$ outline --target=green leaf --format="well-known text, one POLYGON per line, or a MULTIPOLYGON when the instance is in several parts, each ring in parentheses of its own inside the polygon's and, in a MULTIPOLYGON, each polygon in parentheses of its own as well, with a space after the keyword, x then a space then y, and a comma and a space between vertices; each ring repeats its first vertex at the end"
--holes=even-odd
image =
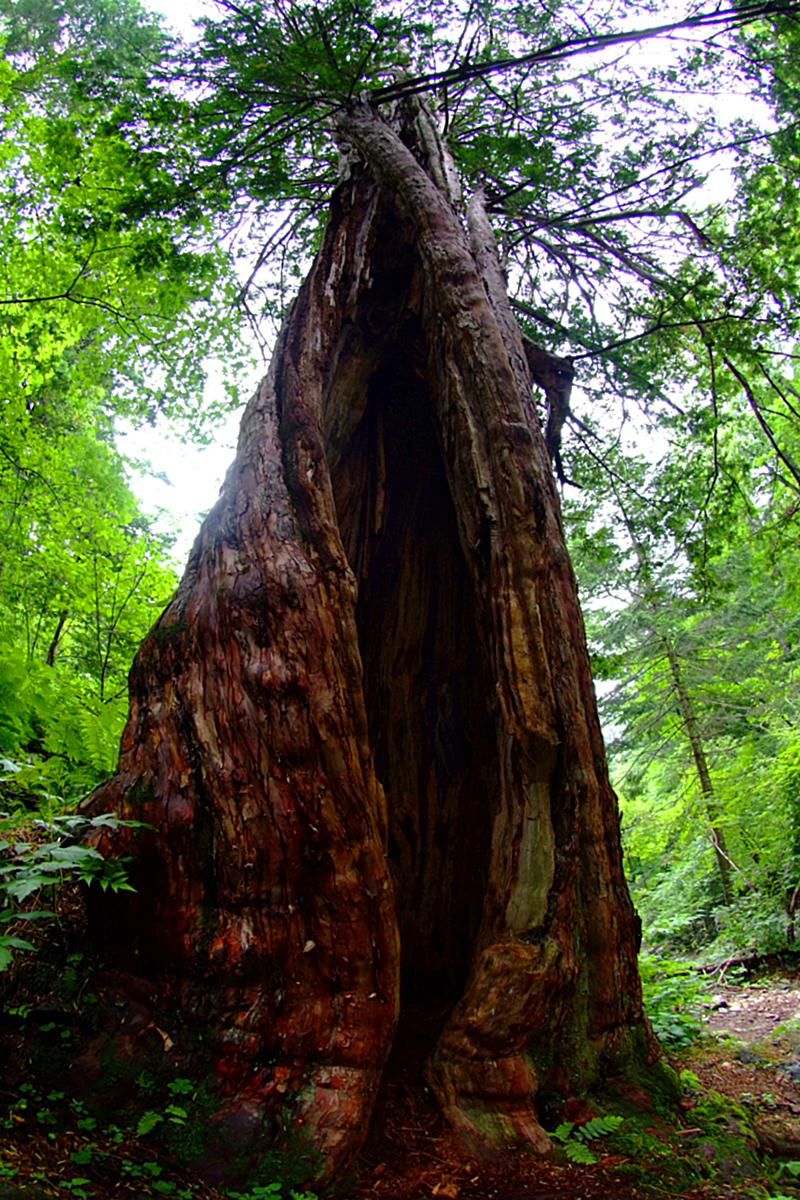
POLYGON ((566 1142, 569 1138, 575 1126, 573 1122, 566 1121, 559 1124, 551 1136, 555 1137, 558 1141, 566 1142))
POLYGON ((6 947, 25 950, 32 950, 36 948, 32 944, 25 940, 17 937, 6 935, 0 935, 0 947, 6 947))
POLYGON ((55 913, 49 910, 37 910, 35 911, 16 911, 4 914, 0 914, 0 922, 6 922, 17 920, 27 921, 54 917, 55 913))
POLYGON ((153 1110, 147 1110, 140 1118, 137 1124, 136 1135, 141 1138, 150 1133, 164 1118, 161 1114, 153 1110))
POLYGON ((597 1162, 597 1157, 589 1148, 586 1144, 578 1140, 568 1140, 565 1145, 565 1149, 567 1157, 570 1161, 589 1165, 597 1162))

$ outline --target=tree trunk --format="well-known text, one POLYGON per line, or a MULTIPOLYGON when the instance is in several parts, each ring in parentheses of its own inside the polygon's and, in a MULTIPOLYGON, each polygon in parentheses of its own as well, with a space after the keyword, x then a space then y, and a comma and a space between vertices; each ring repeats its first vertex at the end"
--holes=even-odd
POLYGON ((700 787, 703 805, 708 821, 725 905, 730 906, 735 901, 730 860, 723 829, 720 824, 720 816, 704 746, 691 697, 686 688, 675 649, 668 639, 659 634, 666 653, 677 695, 679 708, 691 749, 700 787))
POLYGON ((69 608, 61 610, 55 631, 48 648, 46 659, 47 665, 53 666, 55 661, 57 650, 64 627, 69 616, 69 608))
POLYGON ((117 776, 92 797, 94 811, 113 809, 154 826, 113 835, 111 852, 134 854, 135 895, 93 897, 89 919, 116 963, 150 980, 209 1031, 221 1109, 209 1122, 214 1144, 194 1165, 211 1177, 242 1172, 290 1122, 317 1155, 309 1175, 325 1181, 350 1163, 363 1139, 402 998, 453 1004, 426 1073, 451 1123, 482 1153, 520 1144, 548 1149, 533 1107, 537 1092, 582 1090, 613 1064, 654 1055, 636 969, 636 921, 622 872, 616 800, 609 785, 574 578, 564 545, 558 499, 533 402, 528 368, 479 197, 470 212, 471 239, 457 210, 446 158, 417 106, 390 125, 366 109, 340 120, 351 172, 334 194, 323 244, 281 332, 269 373, 244 415, 236 460, 196 542, 180 589, 138 653, 131 676, 131 708, 117 776))

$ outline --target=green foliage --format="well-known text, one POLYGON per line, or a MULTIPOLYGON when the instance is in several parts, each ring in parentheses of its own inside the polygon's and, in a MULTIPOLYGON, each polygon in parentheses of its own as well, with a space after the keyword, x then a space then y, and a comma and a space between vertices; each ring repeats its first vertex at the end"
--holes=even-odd
POLYGON ((641 955, 639 965, 645 1009, 658 1039, 667 1047, 678 1048, 691 1044, 702 1031, 701 1006, 707 997, 706 986, 701 976, 687 964, 650 955, 641 955))
POLYGON ((155 1110, 147 1110, 140 1118, 137 1124, 136 1131, 137 1137, 143 1137, 152 1132, 158 1124, 164 1120, 163 1115, 155 1110))
MULTIPOLYGON (((281 1200, 285 1193, 283 1183, 275 1182, 264 1185, 257 1185, 244 1192, 229 1191, 228 1195, 234 1200, 281 1200)), ((292 1189, 287 1193, 291 1200, 318 1200, 315 1193, 305 1191, 301 1192, 292 1189)))
MULTIPOLYGON (((167 539, 153 531, 129 490, 126 465, 113 444, 117 417, 153 418, 170 400, 158 377, 176 382, 181 355, 188 357, 191 306, 210 303, 217 269, 208 254, 180 250, 162 220, 127 228, 117 206, 122 185, 141 182, 114 108, 149 90, 149 67, 168 48, 162 33, 134 4, 95 2, 45 6, 32 1, 18 5, 0 4, 5 21, 5 57, 0 66, 0 123, 3 129, 0 218, 0 395, 0 807, 5 829, 31 824, 50 833, 48 842, 4 842, 0 867, 0 906, 3 922, 31 921, 40 913, 20 910, 36 892, 55 893, 59 880, 78 879, 116 890, 128 887, 123 865, 80 843, 87 824, 62 813, 114 771, 126 710, 127 674, 135 648, 176 585, 167 539), (91 73, 98 88, 105 78, 105 99, 89 94, 91 73)), ((16 930, 0 937, 0 969, 9 965, 13 951, 33 948, 16 930)), ((202 372, 188 366, 182 385, 198 407, 202 372)))
POLYGON ((590 1142, 615 1132, 623 1123, 625 1118, 615 1115, 594 1116, 585 1123, 579 1125, 572 1122, 562 1122, 551 1135, 562 1144, 569 1160, 577 1163, 592 1164, 597 1162, 597 1156, 590 1148, 590 1142))
POLYGON ((10 809, 28 806, 46 807, 48 796, 55 803, 75 801, 109 775, 116 765, 118 747, 127 709, 121 696, 103 703, 99 701, 90 676, 80 673, 64 662, 50 666, 35 660, 28 661, 23 647, 5 645, 5 652, 0 644, 0 749, 5 756, 0 762, 0 794, 10 809))
MULTIPOLYGON (((775 456, 750 412, 737 409, 735 395, 718 392, 714 400, 725 431, 716 426, 711 447, 691 431, 675 430, 661 460, 620 463, 629 478, 615 484, 615 506, 598 519, 591 494, 574 506, 574 553, 588 613, 588 628, 598 675, 608 681, 601 697, 615 785, 620 795, 627 869, 648 942, 666 951, 702 949, 721 958, 742 949, 765 952, 785 947, 792 919, 790 898, 800 877, 794 837, 797 796, 796 684, 798 624, 794 503, 775 456), (687 455, 705 456, 712 475, 691 479, 684 466, 687 455)), ((787 429, 786 453, 798 435, 787 429)))
POLYGON ((97 405, 106 413, 153 419, 162 409, 178 419, 206 420, 215 406, 203 402, 203 363, 195 347, 224 356, 229 365, 242 360, 229 310, 231 287, 226 256, 210 244, 209 230, 176 223, 161 215, 131 220, 122 209, 124 196, 150 188, 167 165, 135 152, 127 132, 140 105, 157 112, 163 100, 159 74, 173 48, 154 17, 131 0, 85 0, 47 5, 2 1, 0 10, 8 25, 0 86, 0 120, 3 128, 0 239, 3 248, 0 369, 6 403, 18 412, 55 394, 71 417, 97 405))
MULTIPOLYGON (((20 907, 33 896, 46 904, 58 886, 67 879, 97 884, 105 891, 133 890, 128 882, 124 860, 106 858, 96 849, 79 841, 93 832, 138 824, 105 813, 89 819, 75 816, 52 816, 47 822, 39 820, 32 822, 33 829, 44 829, 56 839, 38 844, 25 841, 0 841, 0 925, 12 922, 27 922, 53 917, 53 911, 20 907)), ((13 950, 35 950, 28 940, 12 935, 0 934, 0 973, 12 963, 13 950)), ((6 832, 20 821, 0 820, 0 830, 6 832)))

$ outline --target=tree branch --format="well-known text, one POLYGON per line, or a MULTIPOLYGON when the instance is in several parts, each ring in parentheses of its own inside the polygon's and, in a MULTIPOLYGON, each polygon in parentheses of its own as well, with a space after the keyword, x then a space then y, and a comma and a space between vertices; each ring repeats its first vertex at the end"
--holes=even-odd
POLYGON ((758 405, 752 389, 745 378, 726 356, 723 360, 728 368, 742 386, 751 408, 762 429, 779 458, 789 470, 796 482, 800 485, 800 469, 789 454, 781 449, 776 440, 758 405))
POLYGON ((404 96, 431 90, 452 83, 466 82, 510 69, 585 54, 595 53, 612 46, 635 43, 675 32, 719 26, 736 27, 771 15, 797 12, 800 7, 795 0, 771 2, 724 8, 696 14, 681 20, 624 32, 566 38, 523 56, 498 59, 485 63, 464 63, 460 66, 397 82, 368 91, 368 97, 377 104, 404 96))

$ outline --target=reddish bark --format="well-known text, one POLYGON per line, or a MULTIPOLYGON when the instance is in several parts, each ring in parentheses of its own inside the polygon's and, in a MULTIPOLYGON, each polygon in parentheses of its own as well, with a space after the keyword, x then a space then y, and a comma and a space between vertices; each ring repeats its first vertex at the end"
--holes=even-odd
POLYGON ((282 1109, 320 1155, 319 1179, 345 1169, 363 1140, 402 993, 419 1001, 449 997, 455 1005, 426 1073, 451 1123, 482 1153, 521 1142, 548 1148, 532 1107, 538 1088, 580 1089, 619 1056, 650 1054, 637 977, 635 919, 622 872, 616 802, 608 782, 580 613, 547 452, 530 394, 529 371, 480 204, 471 210, 472 243, 453 201, 435 143, 407 114, 401 137, 372 112, 358 111, 341 120, 341 132, 359 158, 335 194, 324 242, 284 326, 268 376, 245 413, 236 460, 203 528, 176 596, 140 650, 131 675, 131 708, 118 773, 91 801, 155 826, 116 836, 114 850, 133 853, 136 896, 95 899, 91 920, 119 964, 151 978, 211 1031, 221 1106, 215 1125, 251 1160, 268 1145, 282 1109))

